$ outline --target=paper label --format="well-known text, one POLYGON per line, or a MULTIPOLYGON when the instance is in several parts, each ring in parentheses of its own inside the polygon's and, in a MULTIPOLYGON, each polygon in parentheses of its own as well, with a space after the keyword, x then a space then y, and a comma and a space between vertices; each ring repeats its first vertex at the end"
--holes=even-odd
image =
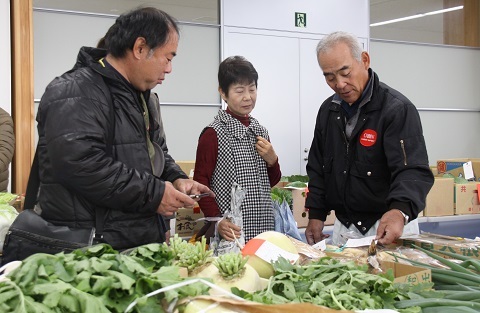
POLYGON ((321 251, 325 251, 327 247, 326 244, 326 239, 323 240, 313 245, 312 247, 321 251))
POLYGON ((348 248, 352 248, 366 246, 370 246, 370 245, 375 238, 377 236, 367 236, 369 237, 365 237, 356 239, 348 239, 344 247, 348 248))
POLYGON ((254 238, 250 240, 248 245, 244 247, 242 251, 244 255, 250 255, 254 254, 267 262, 272 263, 274 262, 281 256, 288 260, 293 264, 298 260, 299 256, 298 254, 294 254, 287 251, 263 239, 254 238))
POLYGON ((472 163, 473 162, 469 161, 463 164, 464 179, 465 178, 467 180, 474 179, 474 174, 473 170, 472 163))

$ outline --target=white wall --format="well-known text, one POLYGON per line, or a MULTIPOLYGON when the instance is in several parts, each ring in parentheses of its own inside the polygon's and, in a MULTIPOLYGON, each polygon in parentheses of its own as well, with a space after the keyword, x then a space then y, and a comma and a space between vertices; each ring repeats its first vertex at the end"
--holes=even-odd
MULTIPOLYGON (((180 39, 177 54, 173 61, 173 71, 166 78, 163 84, 158 86, 152 90, 158 93, 162 104, 162 114, 168 141, 169 152, 177 160, 194 160, 195 156, 198 137, 202 129, 211 122, 221 106, 217 88, 217 71, 220 58, 219 41, 220 32, 219 27, 214 27, 180 24, 180 39)), ((36 100, 40 99, 49 82, 73 67, 80 47, 85 46, 95 46, 98 41, 115 21, 116 16, 90 15, 34 10, 34 96, 36 100)), ((35 105, 35 111, 38 106, 38 101, 35 105)))
POLYGON ((400 43, 372 40, 370 44, 371 66, 377 73, 382 81, 401 92, 411 100, 419 110, 422 122, 430 164, 436 166, 436 160, 448 158, 480 158, 480 145, 478 139, 480 132, 480 49, 461 47, 400 43))

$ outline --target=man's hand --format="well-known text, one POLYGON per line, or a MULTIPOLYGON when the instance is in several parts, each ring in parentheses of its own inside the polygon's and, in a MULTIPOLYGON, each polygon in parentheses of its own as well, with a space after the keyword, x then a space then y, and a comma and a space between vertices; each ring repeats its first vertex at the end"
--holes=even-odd
POLYGON ((179 191, 169 182, 165 182, 165 190, 160 204, 157 209, 157 213, 167 217, 172 216, 179 208, 186 207, 193 207, 195 203, 194 199, 190 198, 189 196, 184 193, 179 191))
POLYGON ((404 227, 405 219, 400 210, 396 209, 392 209, 384 214, 380 220, 379 225, 377 229, 376 238, 379 244, 387 245, 392 243, 402 235, 404 227))
POLYGON ((305 233, 306 239, 308 244, 312 245, 321 241, 331 236, 328 234, 323 234, 324 223, 323 221, 316 219, 310 219, 306 228, 305 233))
POLYGON ((277 161, 278 157, 275 152, 272 145, 269 141, 264 138, 260 136, 256 136, 256 140, 257 138, 256 149, 260 156, 264 159, 267 164, 268 167, 272 167, 277 161))
POLYGON ((208 187, 193 180, 189 179, 180 179, 182 178, 178 179, 173 182, 173 186, 179 191, 185 194, 190 195, 200 194, 204 193, 208 193, 211 198, 215 196, 213 192, 208 187))

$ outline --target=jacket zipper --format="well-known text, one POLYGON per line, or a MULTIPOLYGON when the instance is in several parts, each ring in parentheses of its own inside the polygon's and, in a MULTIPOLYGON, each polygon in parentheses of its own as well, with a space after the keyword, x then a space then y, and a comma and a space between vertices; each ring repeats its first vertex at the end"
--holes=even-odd
POLYGON ((406 167, 407 163, 407 156, 406 154, 404 141, 403 139, 399 141, 401 142, 400 143, 403 154, 404 160, 404 164, 406 167))

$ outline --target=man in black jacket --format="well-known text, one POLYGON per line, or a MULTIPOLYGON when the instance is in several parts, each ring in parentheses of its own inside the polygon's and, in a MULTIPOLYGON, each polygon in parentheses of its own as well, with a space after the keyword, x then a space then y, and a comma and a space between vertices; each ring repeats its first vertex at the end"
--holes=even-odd
POLYGON ((428 158, 419 114, 414 105, 402 94, 381 82, 370 67, 370 56, 362 47, 354 35, 343 32, 335 32, 322 39, 317 46, 318 61, 328 85, 335 91, 334 95, 325 100, 319 110, 307 165, 307 171, 309 178, 309 191, 305 206, 309 212, 309 222, 305 231, 307 242, 313 244, 329 236, 323 233, 324 223, 329 212, 334 209, 337 219, 333 228, 333 244, 343 244, 347 237, 375 236, 380 244, 390 244, 404 233, 418 233, 418 223, 415 219, 425 206, 426 197, 433 183, 433 175, 429 167, 428 158))
POLYGON ((164 139, 160 132, 161 128, 149 106, 150 90, 163 81, 172 68, 172 60, 176 54, 179 37, 178 28, 174 19, 164 12, 154 8, 141 8, 121 15, 105 34, 104 49, 82 47, 74 68, 63 75, 54 79, 47 87, 40 103, 37 117, 39 138, 40 191, 36 208, 45 219, 56 225, 65 225, 71 227, 91 227, 95 225, 95 212, 101 207, 105 212, 103 239, 117 249, 125 249, 153 242, 162 242, 165 238, 164 220, 158 216, 171 216, 181 207, 192 207, 195 201, 188 194, 212 193, 209 188, 189 179, 176 164, 166 149, 162 149, 164 139), (113 143, 108 143, 112 122, 114 134, 113 143), (115 115, 112 121, 111 109, 115 115))

